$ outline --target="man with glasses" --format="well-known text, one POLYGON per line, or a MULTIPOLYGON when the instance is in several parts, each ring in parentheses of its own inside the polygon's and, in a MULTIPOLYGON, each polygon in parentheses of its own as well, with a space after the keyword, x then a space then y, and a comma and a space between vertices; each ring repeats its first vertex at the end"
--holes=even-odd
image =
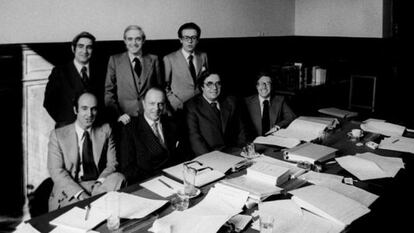
POLYGON ((196 50, 197 45, 200 39, 201 31, 200 27, 194 23, 190 22, 191 23, 186 23, 181 26, 178 31, 178 36, 182 47, 178 50, 165 56, 163 59, 165 70, 165 76, 167 96, 170 104, 173 109, 176 110, 182 109, 184 102, 200 92, 196 87, 197 80, 202 72, 208 70, 208 62, 206 53, 203 53, 196 50))
POLYGON ((151 54, 144 54, 142 50, 146 37, 142 28, 136 25, 129 25, 124 31, 124 42, 128 51, 111 56, 108 63, 105 86, 105 104, 109 111, 111 118, 115 118, 117 122, 120 122, 124 125, 128 124, 132 116, 136 116, 143 111, 142 104, 142 99, 145 93, 150 87, 163 85, 160 71, 158 57, 151 54))
POLYGON ((92 56, 95 39, 93 35, 87 32, 81 32, 72 39, 71 48, 75 59, 65 64, 54 67, 49 77, 49 80, 46 87, 43 105, 49 114, 55 122, 55 129, 64 126, 73 122, 76 118, 72 108, 72 104, 75 97, 80 93, 86 90, 94 93, 97 97, 99 102, 103 101, 104 83, 104 79, 100 78, 102 75, 96 67, 90 64, 90 61, 92 56))
POLYGON ((244 125, 242 121, 238 104, 236 100, 233 96, 229 96, 225 97, 221 95, 222 89, 220 76, 216 73, 209 73, 207 72, 202 74, 198 80, 198 87, 202 93, 195 96, 185 104, 185 114, 187 126, 187 131, 192 152, 197 156, 211 151, 218 150, 229 153, 236 154, 240 154, 240 148, 246 143, 246 135, 244 125))
POLYGON ((255 137, 272 133, 283 127, 287 126, 294 120, 296 116, 286 102, 283 96, 272 95, 272 80, 270 74, 266 72, 260 72, 256 78, 256 87, 258 94, 253 95, 245 98, 245 102, 248 113, 247 127, 249 135, 254 139, 255 137))

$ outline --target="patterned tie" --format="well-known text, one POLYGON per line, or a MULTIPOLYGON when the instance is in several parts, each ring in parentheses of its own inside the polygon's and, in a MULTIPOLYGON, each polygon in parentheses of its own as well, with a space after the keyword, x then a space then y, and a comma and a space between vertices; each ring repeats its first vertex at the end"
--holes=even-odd
POLYGON ((142 71, 140 60, 136 57, 133 59, 134 63, 134 70, 138 76, 138 79, 141 75, 141 69, 142 71))
POLYGON ((154 122, 152 126, 153 130, 153 131, 155 135, 158 139, 160 143, 164 146, 165 146, 164 141, 162 138, 158 128, 158 122, 154 122))
POLYGON ((85 66, 84 65, 81 69, 82 81, 85 87, 87 88, 88 86, 89 79, 87 73, 87 67, 85 66))
POLYGON ((188 58, 189 68, 191 75, 193 79, 194 85, 196 82, 196 72, 195 67, 193 61, 193 55, 189 55, 188 58))
POLYGON ((82 181, 92 180, 96 180, 99 176, 97 168, 94 161, 93 155, 92 142, 89 135, 88 131, 85 130, 83 136, 84 140, 83 141, 82 156, 83 174, 82 181))
POLYGON ((270 130, 270 126, 269 111, 269 102, 268 100, 264 100, 263 103, 262 124, 262 135, 263 135, 270 130))

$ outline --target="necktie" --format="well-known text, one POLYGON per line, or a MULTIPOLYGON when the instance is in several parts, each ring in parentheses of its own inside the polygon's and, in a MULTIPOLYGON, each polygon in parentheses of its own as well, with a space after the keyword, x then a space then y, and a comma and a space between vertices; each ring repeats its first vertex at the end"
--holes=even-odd
POLYGON ((212 102, 211 104, 210 102, 210 105, 212 108, 214 112, 217 116, 220 120, 221 119, 220 112, 218 108, 217 107, 217 103, 216 102, 212 102))
POLYGON ((154 122, 152 126, 155 136, 157 137, 160 143, 164 146, 164 142, 158 129, 158 122, 154 122))
POLYGON ((82 181, 92 180, 96 180, 99 176, 97 168, 94 161, 93 155, 92 142, 89 135, 88 131, 85 130, 83 136, 84 140, 83 141, 82 156, 83 174, 82 181))
POLYGON ((195 67, 193 61, 193 55, 189 55, 188 57, 189 67, 190 72, 193 79, 194 83, 196 83, 196 72, 195 67))
POLYGON ((141 74, 141 69, 142 71, 140 60, 136 57, 133 59, 134 63, 134 70, 138 76, 138 78, 139 78, 141 74))
POLYGON ((263 103, 262 124, 262 135, 266 135, 264 134, 269 131, 270 127, 269 110, 269 102, 268 100, 264 100, 263 103))
POLYGON ((86 66, 83 66, 81 69, 82 81, 85 87, 88 87, 88 83, 89 79, 87 74, 87 70, 86 66))

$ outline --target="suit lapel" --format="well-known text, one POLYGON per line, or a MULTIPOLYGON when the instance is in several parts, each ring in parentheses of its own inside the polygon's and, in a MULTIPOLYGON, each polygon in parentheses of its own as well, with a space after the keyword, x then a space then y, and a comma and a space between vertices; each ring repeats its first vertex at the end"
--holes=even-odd
MULTIPOLYGON (((205 115, 212 121, 214 125, 219 125, 221 126, 221 130, 219 131, 223 132, 223 124, 222 119, 220 119, 217 116, 214 112, 207 100, 201 95, 199 96, 199 100, 201 103, 199 106, 199 111, 205 115)), ((223 109, 222 103, 218 103, 220 104, 220 112, 221 118, 224 118, 223 117, 223 113, 222 109, 223 109)))
POLYGON ((63 154, 67 156, 69 161, 71 161, 74 165, 74 169, 78 168, 80 152, 79 151, 79 147, 77 143, 78 141, 75 129, 75 126, 76 125, 72 124, 68 127, 62 129, 66 130, 62 132, 62 138, 58 141, 62 141, 63 147, 62 145, 63 154))
POLYGON ((195 53, 195 59, 197 66, 196 75, 197 79, 201 73, 202 66, 203 66, 201 57, 200 53, 196 53, 195 51, 194 55, 195 53))
POLYGON ((222 131, 224 133, 226 129, 230 114, 232 110, 232 106, 225 100, 221 102, 220 103, 220 111, 221 115, 222 131))
POLYGON ((99 128, 92 128, 91 133, 91 139, 93 146, 93 153, 94 161, 97 167, 99 167, 98 166, 102 152, 102 150, 104 142, 104 136, 99 128))
MULTIPOLYGON (((156 146, 160 148, 164 148, 165 149, 157 137, 154 133, 151 127, 142 115, 141 117, 140 115, 139 124, 141 124, 141 127, 138 127, 144 129, 138 134, 142 134, 138 136, 147 142, 147 146, 154 147, 152 146, 156 146)), ((165 133, 164 136, 165 138, 165 133)))
POLYGON ((139 87, 140 93, 142 89, 145 85, 145 82, 148 80, 150 75, 151 75, 152 61, 149 56, 145 55, 146 56, 142 56, 142 63, 143 65, 142 70, 142 74, 140 77, 140 83, 139 87))
POLYGON ((184 78, 188 80, 188 82, 192 82, 194 84, 194 88, 196 86, 189 70, 188 63, 186 59, 181 51, 182 50, 178 50, 176 54, 177 56, 177 60, 182 70, 185 70, 186 75, 182 78, 184 78))
POLYGON ((122 80, 121 82, 127 82, 134 86, 138 94, 139 87, 138 85, 139 81, 137 75, 134 74, 133 68, 127 52, 124 52, 120 58, 120 61, 119 66, 120 66, 119 70, 120 70, 124 73, 124 77, 126 77, 126 80, 122 80))
POLYGON ((277 98, 273 97, 271 97, 270 106, 269 105, 270 117, 270 123, 271 125, 270 124, 271 128, 276 122, 277 115, 278 111, 279 111, 277 102, 277 98))
POLYGON ((81 82, 81 77, 74 64, 72 60, 69 65, 68 68, 69 72, 69 76, 70 76, 68 81, 72 87, 73 88, 77 90, 84 88, 86 88, 85 87, 82 81, 81 82))
POLYGON ((253 114, 251 115, 253 123, 258 130, 259 135, 261 135, 262 128, 261 121, 261 111, 259 99, 257 95, 251 100, 251 104, 250 107, 253 114))

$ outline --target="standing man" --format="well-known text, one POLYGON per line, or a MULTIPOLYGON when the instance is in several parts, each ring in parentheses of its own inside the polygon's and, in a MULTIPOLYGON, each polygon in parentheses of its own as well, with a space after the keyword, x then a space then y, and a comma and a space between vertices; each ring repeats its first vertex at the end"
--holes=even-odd
POLYGON ((178 153, 177 147, 179 144, 179 130, 177 126, 166 114, 162 115, 166 104, 165 94, 160 88, 150 88, 145 95, 142 101, 144 112, 137 117, 133 117, 130 124, 125 127, 121 139, 121 165, 123 174, 126 176, 128 183, 134 183, 150 177, 160 172, 164 168, 178 163, 182 161, 182 153, 178 153))
POLYGON ((205 73, 198 79, 198 86, 202 93, 189 100, 185 105, 185 113, 188 130, 188 135, 191 149, 196 156, 215 150, 218 150, 230 153, 235 153, 240 152, 240 148, 246 143, 246 136, 243 122, 241 120, 240 110, 235 98, 230 96, 228 97, 221 96, 221 81, 220 76, 216 73, 205 73))
POLYGON ((283 96, 272 95, 272 80, 269 73, 261 72, 256 78, 256 87, 258 94, 253 95, 245 98, 245 102, 248 112, 248 126, 249 132, 252 138, 274 132, 289 125, 296 117, 291 109, 286 102, 283 96))
POLYGON ((56 129, 51 132, 48 147, 48 169, 54 184, 49 200, 49 211, 54 210, 94 195, 108 191, 118 190, 123 184, 125 179, 122 174, 115 172, 117 164, 116 155, 116 151, 112 135, 111 129, 107 123, 101 126, 95 125, 95 121, 98 109, 98 103, 96 97, 91 93, 85 92, 80 95, 76 101, 73 109, 76 115, 76 119, 73 123, 60 128, 56 129))
POLYGON ((100 79, 97 70, 90 65, 95 39, 93 35, 87 32, 81 32, 80 34, 76 35, 72 41, 71 47, 74 54, 74 60, 64 65, 54 67, 49 77, 49 80, 46 87, 43 105, 49 114, 55 122, 55 129, 64 126, 73 122, 76 117, 72 109, 74 98, 80 93, 87 90, 95 94, 99 101, 103 100, 104 79, 100 79))
POLYGON ((162 86, 162 80, 159 65, 158 56, 150 54, 144 54, 142 50, 146 37, 142 28, 136 25, 129 25, 124 31, 124 42, 128 51, 111 56, 108 63, 105 86, 105 104, 113 118, 124 125, 128 124, 132 116, 137 116, 142 110, 142 99, 145 93, 150 87, 157 86, 162 86))
POLYGON ((167 95, 169 102, 174 110, 182 109, 184 102, 200 92, 196 87, 197 81, 201 73, 208 70, 208 62, 206 53, 203 53, 196 50, 197 45, 199 41, 201 33, 201 29, 197 24, 190 22, 191 23, 186 23, 181 26, 178 31, 178 36, 182 47, 178 50, 165 56, 163 59, 165 70, 165 76, 167 95))

